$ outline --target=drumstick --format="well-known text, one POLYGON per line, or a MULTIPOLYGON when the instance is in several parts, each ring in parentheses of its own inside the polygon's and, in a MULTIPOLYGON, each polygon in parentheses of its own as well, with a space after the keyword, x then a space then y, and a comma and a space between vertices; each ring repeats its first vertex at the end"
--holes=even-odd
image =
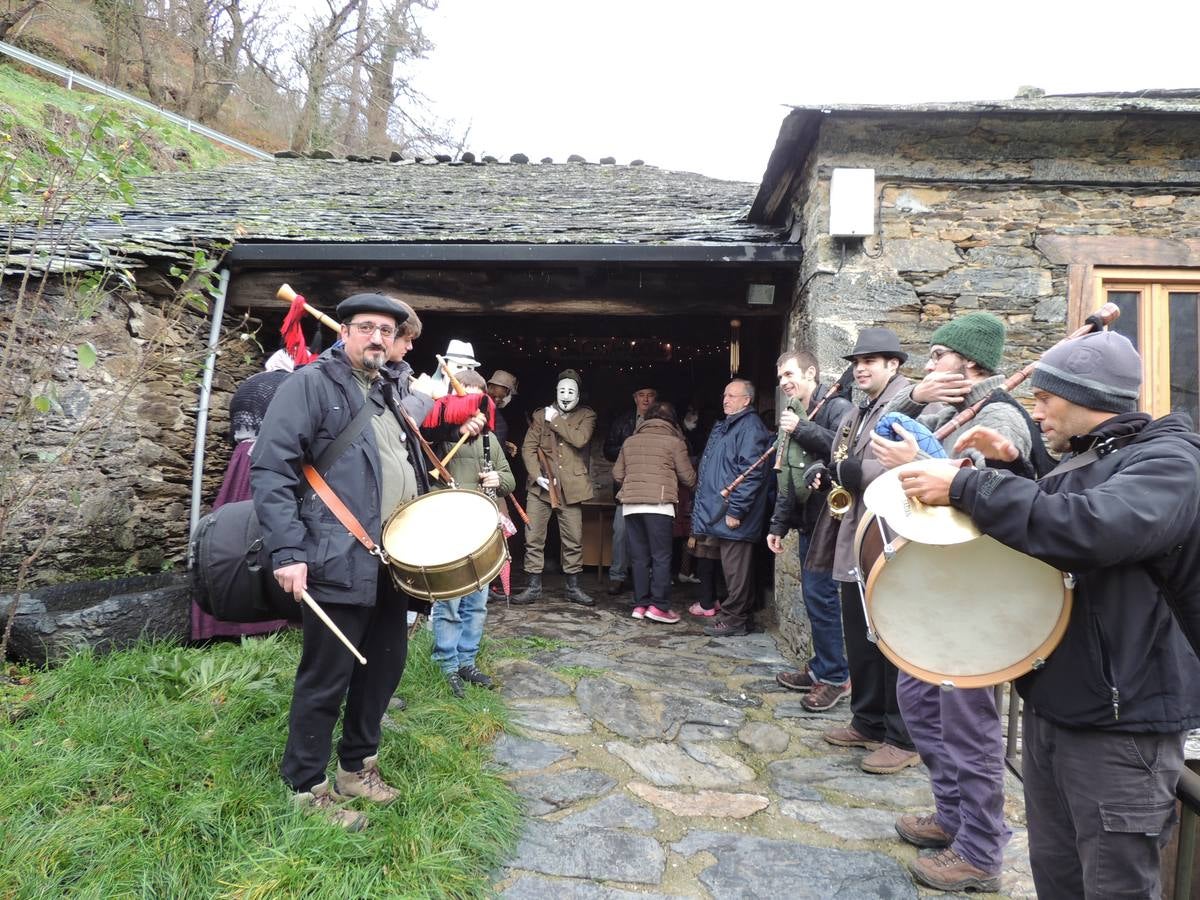
POLYGON ((529 525, 530 521, 528 515, 516 499, 511 495, 505 495, 505 499, 513 506, 519 517, 523 521, 525 525, 529 525))
POLYGON ((443 356, 435 354, 435 356, 446 375, 456 395, 461 397, 466 395, 466 389, 455 376, 448 363, 443 356))
MULTIPOLYGON (((441 461, 441 467, 444 468, 456 454, 466 441, 471 437, 470 431, 462 435, 458 441, 441 461)), ((440 471, 436 469, 429 472, 430 476, 435 479, 440 477, 440 471)))
MULTIPOLYGON (((303 307, 305 311, 333 330, 340 332, 340 324, 305 301, 303 307)), ((276 297, 290 304, 298 297, 305 299, 285 283, 277 290, 276 297)))
POLYGON ((305 603, 345 646, 363 666, 368 662, 305 589, 302 593, 302 599, 305 603))

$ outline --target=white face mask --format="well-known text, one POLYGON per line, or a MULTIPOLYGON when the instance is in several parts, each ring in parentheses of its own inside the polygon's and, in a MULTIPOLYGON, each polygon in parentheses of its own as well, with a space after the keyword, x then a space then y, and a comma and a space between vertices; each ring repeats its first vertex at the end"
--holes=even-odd
POLYGON ((557 383, 556 394, 557 406, 564 412, 569 412, 577 406, 579 401, 579 388, 575 381, 568 379, 562 379, 557 383))

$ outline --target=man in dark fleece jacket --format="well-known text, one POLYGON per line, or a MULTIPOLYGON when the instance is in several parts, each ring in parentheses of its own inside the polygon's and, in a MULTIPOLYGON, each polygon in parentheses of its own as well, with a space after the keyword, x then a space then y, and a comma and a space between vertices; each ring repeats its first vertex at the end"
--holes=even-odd
MULTIPOLYGON (((1186 585, 1177 577, 1196 556, 1200 502, 1200 441, 1186 416, 1172 414, 1155 421, 1137 411, 1142 362, 1127 338, 1103 331, 1056 346, 1044 355, 1032 377, 1035 402, 1033 415, 1054 451, 1073 454, 1039 483, 992 469, 957 468, 934 462, 926 472, 901 476, 906 494, 926 503, 950 504, 968 513, 985 534, 1075 576, 1074 600, 1065 636, 1043 666, 1017 681, 1023 701, 1023 771, 1032 871, 1040 899, 1159 896, 1160 852, 1171 834, 1186 733, 1200 725, 1200 664, 1171 603, 1197 604, 1194 566, 1186 585)), ((1011 458, 1015 449, 996 433, 980 428, 959 440, 991 457, 1011 458)), ((913 862, 928 867, 943 881, 970 874, 950 850, 913 862)))

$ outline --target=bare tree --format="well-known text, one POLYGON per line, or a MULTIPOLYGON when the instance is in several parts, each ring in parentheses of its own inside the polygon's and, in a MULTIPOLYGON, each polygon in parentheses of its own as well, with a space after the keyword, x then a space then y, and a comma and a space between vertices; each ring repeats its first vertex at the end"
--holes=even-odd
POLYGON ((432 47, 414 16, 414 8, 436 9, 436 0, 392 0, 384 13, 383 23, 377 40, 378 54, 368 65, 370 87, 367 111, 366 147, 373 151, 381 151, 393 143, 390 125, 394 106, 399 96, 404 97, 414 104, 421 105, 422 99, 398 73, 400 67, 425 55, 432 47))
POLYGON ((342 31, 352 12, 356 10, 359 0, 347 0, 342 7, 336 8, 331 0, 325 0, 330 17, 312 31, 301 65, 306 77, 306 90, 297 123, 292 135, 290 146, 293 151, 302 152, 309 149, 319 119, 320 109, 326 85, 334 65, 335 53, 342 35, 342 31))

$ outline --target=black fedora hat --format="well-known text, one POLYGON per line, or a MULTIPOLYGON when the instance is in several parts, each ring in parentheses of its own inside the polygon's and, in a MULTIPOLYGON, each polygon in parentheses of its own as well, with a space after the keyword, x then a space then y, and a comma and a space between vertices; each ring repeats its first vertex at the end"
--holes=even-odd
POLYGON ((906 362, 908 355, 900 347, 897 335, 889 329, 880 327, 872 327, 859 330, 856 345, 850 353, 842 358, 848 361, 854 361, 857 357, 873 355, 879 355, 896 358, 902 363, 906 362))

